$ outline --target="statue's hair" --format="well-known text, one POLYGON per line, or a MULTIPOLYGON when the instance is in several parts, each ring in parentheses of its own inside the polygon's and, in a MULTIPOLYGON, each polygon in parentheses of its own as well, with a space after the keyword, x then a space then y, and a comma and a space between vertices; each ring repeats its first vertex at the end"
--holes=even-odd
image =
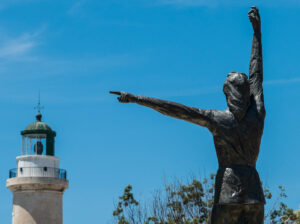
POLYGON ((232 72, 230 73, 229 73, 226 79, 223 87, 223 91, 226 96, 226 98, 229 109, 234 115, 238 120, 241 120, 245 115, 248 109, 250 100, 250 87, 247 75, 243 73, 232 72))

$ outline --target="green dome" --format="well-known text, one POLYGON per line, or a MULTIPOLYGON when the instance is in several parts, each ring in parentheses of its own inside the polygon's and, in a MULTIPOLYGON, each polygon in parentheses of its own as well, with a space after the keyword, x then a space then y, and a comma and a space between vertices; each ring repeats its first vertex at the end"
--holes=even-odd
POLYGON ((50 126, 45 123, 41 121, 42 116, 39 112, 36 116, 36 121, 30 124, 26 127, 24 131, 21 132, 22 135, 31 134, 47 134, 51 135, 56 136, 56 133, 52 130, 50 126))
POLYGON ((52 131, 52 128, 51 130, 50 126, 43 122, 37 121, 36 121, 32 123, 27 126, 24 131, 42 130, 47 131, 52 131))

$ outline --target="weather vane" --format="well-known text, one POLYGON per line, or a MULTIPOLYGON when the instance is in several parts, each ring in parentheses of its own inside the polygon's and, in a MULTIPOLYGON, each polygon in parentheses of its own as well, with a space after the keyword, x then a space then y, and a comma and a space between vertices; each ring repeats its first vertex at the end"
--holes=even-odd
POLYGON ((38 110, 38 113, 40 113, 42 109, 45 109, 43 108, 45 107, 41 106, 40 101, 40 91, 38 97, 38 102, 37 106, 36 106, 33 108, 38 110))

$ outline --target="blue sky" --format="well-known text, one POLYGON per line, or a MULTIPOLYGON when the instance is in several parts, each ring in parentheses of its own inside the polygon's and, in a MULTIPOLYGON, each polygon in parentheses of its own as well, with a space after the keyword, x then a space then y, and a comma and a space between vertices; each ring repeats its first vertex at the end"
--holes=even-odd
POLYGON ((232 71, 248 73, 252 34, 251 26, 247 17, 248 8, 255 3, 261 9, 265 79, 264 86, 267 115, 257 167, 262 180, 275 192, 278 185, 285 185, 289 197, 286 202, 294 209, 299 208, 300 183, 299 178, 300 162, 299 138, 300 82, 299 70, 300 34, 299 28, 300 14, 300 2, 295 0, 262 1, 172 0, 102 0, 98 1, 86 0, 73 1, 41 0, 1 0, 0 5, 0 92, 1 114, 0 139, 1 157, 0 182, 0 223, 11 223, 12 195, 5 187, 9 169, 15 167, 15 157, 21 153, 21 132, 34 118, 38 92, 41 92, 44 119, 57 133, 56 144, 57 156, 61 158, 61 167, 67 169, 71 187, 66 192, 64 198, 64 220, 66 224, 105 223, 110 220, 114 203, 127 184, 132 184, 137 195, 141 198, 147 198, 152 191, 162 186, 163 178, 184 178, 192 173, 202 175, 217 171, 217 162, 211 134, 205 129, 188 123, 163 116, 147 108, 126 104, 119 104, 114 97, 108 94, 108 90, 119 90, 166 99, 201 108, 227 109, 222 87, 227 74, 232 71))

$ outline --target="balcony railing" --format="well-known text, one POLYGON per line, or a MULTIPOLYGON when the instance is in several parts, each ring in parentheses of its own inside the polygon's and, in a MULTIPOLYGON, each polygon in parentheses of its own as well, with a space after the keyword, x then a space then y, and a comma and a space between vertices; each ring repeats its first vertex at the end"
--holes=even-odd
POLYGON ((54 168, 50 167, 19 167, 21 168, 16 168, 9 170, 9 178, 20 177, 52 177, 62 179, 67 179, 67 171, 63 169, 54 168))

